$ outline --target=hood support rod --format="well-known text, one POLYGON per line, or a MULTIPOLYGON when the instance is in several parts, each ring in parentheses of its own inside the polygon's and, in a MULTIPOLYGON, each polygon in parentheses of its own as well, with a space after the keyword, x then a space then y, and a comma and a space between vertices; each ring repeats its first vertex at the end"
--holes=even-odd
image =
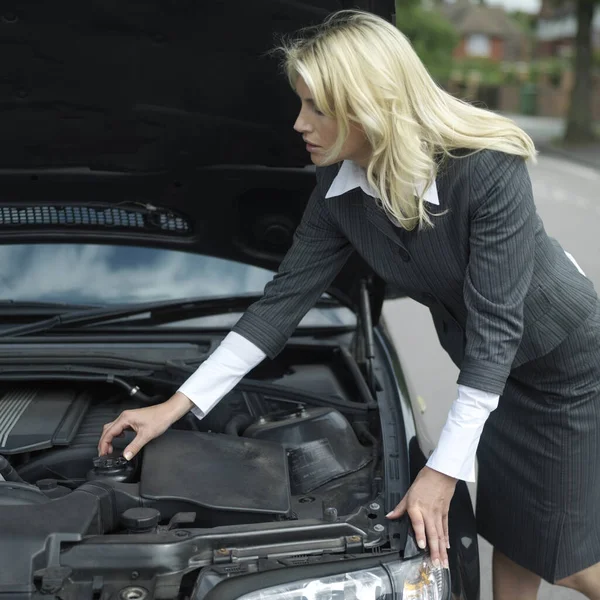
POLYGON ((375 347, 369 288, 367 278, 362 278, 360 284, 360 325, 362 328, 362 335, 364 343, 364 354, 367 383, 375 399, 376 391, 377 388, 374 370, 375 347))

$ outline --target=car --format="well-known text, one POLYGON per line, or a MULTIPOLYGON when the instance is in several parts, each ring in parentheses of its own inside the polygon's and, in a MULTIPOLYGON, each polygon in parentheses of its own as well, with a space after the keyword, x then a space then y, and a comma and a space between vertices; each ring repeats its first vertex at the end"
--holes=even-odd
POLYGON ((165 401, 210 354, 278 270, 316 180, 300 139, 291 129, 298 104, 270 50, 282 35, 319 21, 333 10, 358 7, 392 19, 394 0, 260 0, 105 2, 91 3, 22 2, 2 14, 3 69, 0 158, 0 281, 0 596, 7 599, 198 600, 334 599, 475 600, 479 598, 478 546, 473 509, 466 485, 459 481, 450 509, 450 569, 434 568, 427 551, 418 549, 407 517, 392 522, 384 517, 402 498, 426 460, 420 448, 405 375, 380 312, 386 298, 399 297, 355 254, 305 317, 281 353, 257 366, 201 420, 188 413, 129 462, 120 455, 134 433, 115 439, 113 455, 97 456, 102 427, 124 411, 165 401))

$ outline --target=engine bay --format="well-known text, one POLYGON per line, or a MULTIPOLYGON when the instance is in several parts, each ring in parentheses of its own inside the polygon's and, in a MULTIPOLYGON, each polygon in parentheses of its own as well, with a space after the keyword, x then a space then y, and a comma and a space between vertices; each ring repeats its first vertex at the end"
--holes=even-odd
POLYGON ((37 504, 61 498, 84 486, 97 485, 111 489, 116 517, 112 528, 104 532, 149 530, 143 517, 137 525, 127 516, 132 509, 148 509, 143 513, 155 527, 166 526, 178 513, 186 513, 188 526, 203 527, 309 518, 349 514, 377 492, 376 471, 379 447, 367 413, 345 415, 339 409, 327 406, 327 399, 356 406, 355 397, 347 398, 348 383, 340 383, 332 370, 322 364, 278 365, 263 367, 262 380, 247 390, 241 385, 225 397, 202 421, 189 413, 164 434, 148 444, 130 464, 120 455, 135 433, 128 431, 114 442, 114 455, 98 457, 97 448, 103 427, 123 411, 146 405, 110 386, 40 382, 0 387, 0 454, 13 474, 9 479, 28 485, 35 494, 14 493, 0 485, 0 504, 37 504), (312 380, 312 393, 320 388, 323 406, 312 406, 297 395, 312 380))
POLYGON ((266 360, 200 420, 189 412, 128 462, 121 454, 134 437, 132 430, 113 440, 113 455, 98 457, 98 443, 104 426, 123 412, 163 401, 177 388, 178 380, 169 385, 162 374, 155 385, 131 377, 125 387, 116 381, 83 380, 82 376, 0 382, 0 529, 6 548, 8 579, 0 584, 1 589, 47 592, 53 589, 94 596, 90 565, 94 564, 98 589, 126 590, 134 579, 158 598, 187 598, 198 580, 211 587, 224 579, 261 570, 345 559, 401 545, 405 535, 403 524, 386 522, 384 508, 396 499, 393 485, 405 486, 402 465, 406 457, 385 444, 384 428, 390 440, 399 416, 381 420, 387 405, 376 402, 357 363, 341 345, 295 343, 273 361, 266 360))

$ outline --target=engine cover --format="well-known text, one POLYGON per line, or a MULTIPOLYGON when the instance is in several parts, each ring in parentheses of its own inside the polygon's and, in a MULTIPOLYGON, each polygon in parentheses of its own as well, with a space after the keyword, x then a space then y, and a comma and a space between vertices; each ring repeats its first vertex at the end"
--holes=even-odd
POLYGON ((217 512, 222 512, 223 519, 230 522, 232 511, 246 514, 287 515, 291 509, 289 476, 285 448, 280 444, 268 441, 247 439, 222 434, 169 430, 145 446, 140 482, 140 495, 146 501, 155 501, 163 507, 166 500, 181 502, 190 507, 186 510, 206 509, 214 524, 217 512))
POLYGON ((371 452, 360 444, 349 422, 337 409, 313 407, 272 419, 270 417, 247 428, 243 435, 253 438, 278 442, 286 448, 291 476, 291 488, 293 494, 306 494, 332 480, 357 471, 366 466, 372 459, 371 452))
POLYGON ((90 404, 90 398, 87 394, 78 392, 72 389, 23 387, 0 390, 0 454, 8 455, 60 446, 68 445, 76 434, 80 424, 86 413, 90 404))

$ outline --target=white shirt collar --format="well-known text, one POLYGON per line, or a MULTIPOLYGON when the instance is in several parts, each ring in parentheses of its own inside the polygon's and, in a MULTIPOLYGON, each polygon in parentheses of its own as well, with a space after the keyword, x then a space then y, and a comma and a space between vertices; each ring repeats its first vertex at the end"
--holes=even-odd
MULTIPOLYGON (((349 160, 344 160, 326 195, 326 198, 338 196, 358 187, 362 189, 367 194, 375 198, 380 199, 380 197, 368 182, 365 169, 354 162, 349 160)), ((440 205, 435 179, 424 195, 424 200, 435 205, 440 205)), ((425 183, 415 184, 415 192, 420 195, 425 187, 425 183)))

